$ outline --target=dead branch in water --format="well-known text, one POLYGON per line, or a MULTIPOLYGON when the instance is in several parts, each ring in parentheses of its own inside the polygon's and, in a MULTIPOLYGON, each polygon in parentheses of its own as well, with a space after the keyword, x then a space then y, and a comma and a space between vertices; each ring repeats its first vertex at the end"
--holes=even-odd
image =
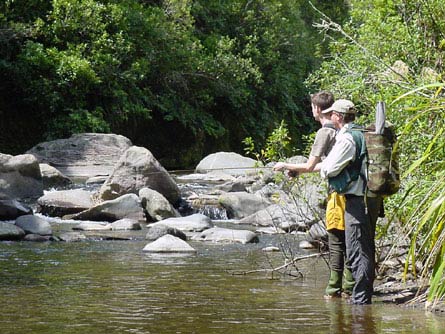
MULTIPOLYGON (((301 260, 305 260, 306 259, 322 257, 329 254, 328 252, 320 252, 322 253, 309 254, 311 255, 297 256, 295 257, 290 261, 280 266, 274 268, 266 269, 259 269, 246 271, 232 272, 232 275, 245 275, 255 273, 270 273, 272 274, 276 272, 280 272, 281 270, 285 269, 290 266, 301 260)), ((302 276, 303 276, 300 271, 299 273, 301 277, 302 276)))

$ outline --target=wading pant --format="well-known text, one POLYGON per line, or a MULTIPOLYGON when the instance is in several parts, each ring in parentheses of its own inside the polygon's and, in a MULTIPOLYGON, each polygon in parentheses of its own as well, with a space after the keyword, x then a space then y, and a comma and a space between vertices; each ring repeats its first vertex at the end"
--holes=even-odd
POLYGON ((355 304, 369 304, 372 302, 373 284, 375 273, 375 264, 374 255, 375 251, 374 238, 374 232, 370 217, 367 212, 363 196, 346 195, 345 223, 346 223, 345 233, 347 256, 348 262, 351 267, 352 275, 355 281, 351 299, 351 302, 355 304))

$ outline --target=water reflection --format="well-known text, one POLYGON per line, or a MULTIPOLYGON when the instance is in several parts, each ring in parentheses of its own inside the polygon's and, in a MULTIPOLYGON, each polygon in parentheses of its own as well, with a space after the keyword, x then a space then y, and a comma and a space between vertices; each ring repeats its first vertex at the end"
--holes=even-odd
POLYGON ((369 305, 363 306, 352 305, 346 304, 342 299, 326 300, 326 309, 330 317, 330 333, 349 334, 377 334, 376 318, 373 312, 373 307, 369 305))

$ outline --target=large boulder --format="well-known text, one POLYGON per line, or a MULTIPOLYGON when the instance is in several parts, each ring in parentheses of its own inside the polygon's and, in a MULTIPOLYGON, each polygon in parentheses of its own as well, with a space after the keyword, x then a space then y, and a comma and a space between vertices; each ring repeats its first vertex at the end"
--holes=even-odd
POLYGON ((17 218, 15 225, 25 231, 26 234, 48 235, 52 235, 52 229, 50 223, 43 219, 37 216, 31 215, 25 215, 17 218))
POLYGON ((273 227, 279 230, 291 231, 300 229, 303 230, 307 227, 305 223, 299 220, 299 216, 297 211, 295 207, 289 207, 284 205, 276 204, 272 204, 266 208, 244 218, 238 221, 239 224, 248 224, 256 226, 260 226, 273 227))
POLYGON ((218 171, 229 174, 234 175, 244 174, 249 173, 255 173, 256 171, 255 167, 257 167, 258 163, 256 160, 243 156, 237 153, 231 152, 218 152, 209 155, 200 161, 195 169, 195 173, 206 173, 218 171))
POLYGON ((48 192, 37 200, 39 207, 39 212, 49 216, 61 217, 65 215, 73 214, 81 212, 90 208, 94 205, 92 198, 93 193, 82 189, 73 189, 69 190, 65 190, 48 192))
POLYGON ((267 207, 271 204, 268 199, 259 195, 252 194, 244 192, 231 192, 222 194, 219 198, 219 204, 226 209, 228 214, 229 218, 241 219, 261 210, 267 207))
POLYGON ((285 201, 290 201, 290 204, 296 206, 297 220, 304 223, 309 224, 319 220, 325 215, 325 211, 327 194, 327 182, 320 180, 319 175, 313 174, 306 174, 299 177, 289 193, 290 198, 285 201))
POLYGON ((105 221, 112 222, 126 218, 138 221, 145 221, 145 217, 138 196, 134 194, 127 194, 110 201, 105 201, 79 213, 73 215, 69 218, 76 220, 93 221, 105 221))
POLYGON ((125 151, 116 165, 112 174, 102 186, 99 193, 99 197, 103 200, 110 200, 125 194, 131 193, 138 194, 139 190, 145 187, 155 190, 164 196, 172 204, 176 203, 180 198, 180 191, 174 180, 161 164, 157 161, 150 151, 142 147, 133 146, 125 151))
POLYGON ((13 220, 20 216, 25 215, 32 214, 32 209, 16 200, 10 198, 4 194, 0 193, 0 220, 13 220))
POLYGON ((176 210, 164 196, 158 192, 152 189, 148 188, 144 188, 139 191, 139 197, 141 201, 142 206, 146 211, 150 218, 155 221, 159 221, 165 219, 173 217, 179 217, 180 215, 176 210))
POLYGON ((121 156, 132 144, 130 140, 124 136, 113 134, 86 133, 76 134, 66 139, 62 139, 41 143, 28 150, 27 153, 34 155, 40 163, 45 163, 55 167, 62 173, 71 179, 86 179, 100 175, 109 175, 112 173, 114 166, 121 156))
POLYGON ((33 155, 27 154, 13 156, 0 153, 0 192, 4 193, 12 198, 36 198, 43 195, 43 186, 42 177, 38 161, 33 155))

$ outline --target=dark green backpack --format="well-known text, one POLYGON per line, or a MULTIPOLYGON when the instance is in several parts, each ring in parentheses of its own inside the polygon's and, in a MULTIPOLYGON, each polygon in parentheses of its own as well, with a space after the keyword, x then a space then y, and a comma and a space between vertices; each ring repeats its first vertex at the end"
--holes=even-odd
POLYGON ((375 127, 367 127, 365 134, 365 139, 367 148, 368 162, 368 178, 367 186, 369 190, 376 194, 387 196, 395 194, 399 190, 400 186, 399 157, 399 153, 397 149, 397 139, 394 127, 390 123, 385 123, 382 134, 375 134, 375 127))

